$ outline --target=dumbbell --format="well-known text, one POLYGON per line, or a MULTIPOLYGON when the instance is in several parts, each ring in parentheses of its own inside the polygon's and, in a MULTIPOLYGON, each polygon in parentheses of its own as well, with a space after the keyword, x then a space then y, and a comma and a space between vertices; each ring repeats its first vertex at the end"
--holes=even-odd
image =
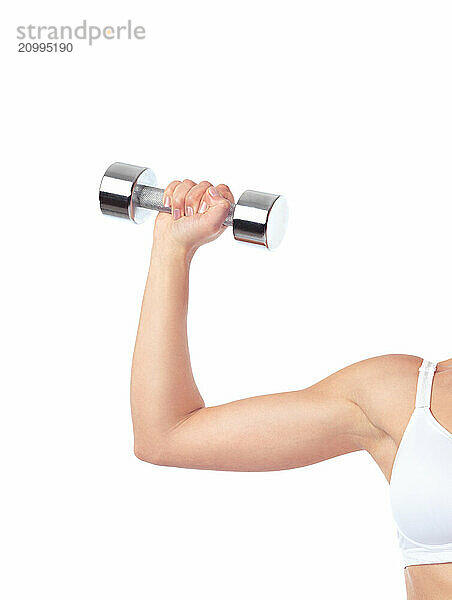
MULTIPOLYGON (((153 210, 170 213, 172 209, 163 205, 163 198, 164 190, 157 187, 157 179, 152 169, 116 162, 109 166, 101 181, 99 193, 100 207, 103 214, 127 219, 139 224, 144 222, 153 210)), ((247 190, 240 197, 237 203, 231 207, 224 223, 225 226, 232 226, 234 238, 239 241, 260 245, 272 249, 276 248, 282 240, 287 226, 288 216, 287 202, 283 196, 247 190)))

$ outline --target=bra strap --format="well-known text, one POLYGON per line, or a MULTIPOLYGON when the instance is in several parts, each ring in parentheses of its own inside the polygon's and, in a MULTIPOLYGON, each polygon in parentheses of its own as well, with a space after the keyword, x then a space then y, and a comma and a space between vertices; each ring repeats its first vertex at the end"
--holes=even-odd
POLYGON ((425 360, 424 360, 419 370, 419 374, 418 381, 415 408, 430 408, 433 382, 433 378, 437 367, 437 363, 425 360))

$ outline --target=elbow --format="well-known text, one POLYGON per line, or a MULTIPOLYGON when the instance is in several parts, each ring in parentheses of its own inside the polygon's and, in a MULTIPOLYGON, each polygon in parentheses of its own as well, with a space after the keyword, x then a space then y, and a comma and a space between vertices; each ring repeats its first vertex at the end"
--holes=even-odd
POLYGON ((134 453, 135 457, 141 461, 150 463, 154 465, 157 458, 156 452, 150 452, 145 446, 140 445, 135 442, 134 445, 134 453))
POLYGON ((156 465, 166 466, 165 455, 162 448, 162 444, 155 442, 151 443, 147 440, 143 440, 137 439, 137 436, 135 436, 134 445, 134 453, 135 457, 141 461, 156 465))
POLYGON ((168 453, 165 449, 165 444, 160 440, 155 440, 151 442, 149 439, 141 439, 135 436, 133 447, 133 451, 138 460, 162 467, 170 467, 175 466, 169 459, 168 453))

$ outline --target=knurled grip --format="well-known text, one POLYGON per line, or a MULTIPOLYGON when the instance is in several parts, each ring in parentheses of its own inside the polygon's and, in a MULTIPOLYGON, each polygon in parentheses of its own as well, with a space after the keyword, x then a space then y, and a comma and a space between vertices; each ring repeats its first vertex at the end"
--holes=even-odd
MULTIPOLYGON (((137 183, 134 187, 132 198, 132 210, 133 212, 132 217, 134 220, 135 213, 137 213, 141 210, 155 210, 159 212, 171 213, 171 208, 164 206, 164 190, 159 188, 143 185, 137 183)), ((235 205, 231 204, 228 214, 224 222, 224 226, 232 226, 235 205)))
POLYGON ((132 200, 135 207, 139 207, 148 210, 155 210, 161 212, 170 213, 172 208, 164 206, 164 190, 159 188, 136 184, 133 191, 132 200))

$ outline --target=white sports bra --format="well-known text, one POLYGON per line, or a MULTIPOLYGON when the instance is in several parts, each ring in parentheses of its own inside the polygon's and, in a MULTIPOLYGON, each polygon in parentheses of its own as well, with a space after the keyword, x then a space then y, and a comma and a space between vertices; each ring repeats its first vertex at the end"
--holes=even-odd
POLYGON ((436 364, 425 360, 420 368, 415 407, 398 449, 393 467, 390 485, 391 504, 398 531, 398 536, 405 566, 452 562, 452 434, 437 421, 430 410, 433 379, 436 369, 436 364))

